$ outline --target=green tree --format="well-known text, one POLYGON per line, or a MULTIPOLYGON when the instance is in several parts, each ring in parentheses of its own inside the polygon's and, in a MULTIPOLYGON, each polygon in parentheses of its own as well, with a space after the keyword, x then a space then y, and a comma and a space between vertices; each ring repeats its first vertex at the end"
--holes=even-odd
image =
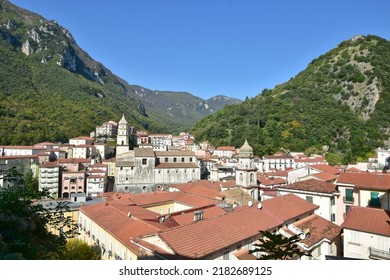
MULTIPOLYGON (((48 198, 49 194, 46 190, 42 191, 38 191, 18 185, 11 187, 6 187, 0 190, 0 259, 24 259, 33 260, 56 259, 62 259, 67 239, 75 236, 77 227, 74 221, 69 218, 65 218, 64 213, 68 210, 67 203, 54 204, 50 209, 39 202, 41 199, 48 198), (48 227, 60 233, 55 235, 52 231, 48 231, 48 227)), ((19 182, 23 175, 19 174, 13 169, 3 178, 7 181, 14 181, 19 182)))
POLYGON ((38 178, 33 176, 35 175, 33 173, 30 169, 25 175, 24 177, 25 187, 28 189, 38 191, 39 185, 38 178))
POLYGON ((306 256, 310 256, 310 254, 300 249, 297 243, 301 240, 299 235, 294 235, 288 238, 284 236, 279 234, 275 234, 265 231, 259 231, 264 236, 258 240, 258 244, 253 244, 256 248, 250 251, 250 253, 260 252, 263 254, 257 259, 262 260, 285 260, 294 259, 298 257, 306 256))
POLYGON ((75 238, 69 240, 66 244, 66 250, 64 255, 64 259, 69 260, 99 260, 100 258, 100 254, 94 247, 90 246, 86 243, 79 239, 75 238))

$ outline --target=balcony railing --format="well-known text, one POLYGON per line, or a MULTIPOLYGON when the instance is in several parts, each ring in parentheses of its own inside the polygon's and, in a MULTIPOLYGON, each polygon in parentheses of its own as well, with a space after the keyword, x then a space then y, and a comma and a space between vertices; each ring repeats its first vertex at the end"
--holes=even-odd
POLYGON ((343 196, 343 202, 346 203, 352 203, 350 204, 354 203, 354 197, 352 196, 343 196))
POLYGON ((369 250, 369 257, 373 259, 381 259, 390 260, 390 250, 388 251, 381 250, 370 247, 369 250))

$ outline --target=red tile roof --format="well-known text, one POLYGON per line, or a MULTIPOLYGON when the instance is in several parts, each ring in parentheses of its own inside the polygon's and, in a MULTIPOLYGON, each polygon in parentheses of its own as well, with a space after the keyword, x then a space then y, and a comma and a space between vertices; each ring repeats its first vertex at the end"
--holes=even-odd
MULTIPOLYGON (((196 209, 190 209, 192 210, 185 213, 177 215, 172 215, 172 217, 170 217, 176 221, 178 225, 185 225, 189 224, 194 223, 194 216, 193 211, 196 209)), ((203 215, 204 219, 214 218, 215 217, 224 215, 227 212, 221 208, 217 206, 211 206, 213 207, 204 208, 203 211, 203 215)))
POLYGON ((267 230, 274 229, 280 226, 284 221, 272 215, 265 211, 260 210, 255 207, 251 207, 240 211, 234 212, 215 218, 199 221, 188 225, 164 230, 158 234, 178 256, 182 258, 199 259, 204 257, 216 251, 218 251, 250 238, 259 238, 259 230, 267 230))
POLYGON ((334 167, 327 164, 318 164, 316 165, 310 165, 309 168, 313 168, 323 172, 326 172, 331 174, 336 175, 340 174, 341 172, 339 169, 334 167))
POLYGON ((316 192, 323 193, 332 193, 337 192, 337 189, 335 184, 330 183, 321 181, 314 179, 310 179, 308 180, 300 181, 287 185, 281 186, 280 189, 288 189, 299 190, 316 192))
POLYGON ((276 177, 272 177, 274 178, 272 179, 271 180, 272 176, 265 176, 259 175, 258 177, 258 181, 259 179, 261 185, 266 186, 282 185, 287 184, 288 181, 284 179, 276 177))
POLYGON ((341 227, 315 214, 309 216, 292 224, 303 231, 306 229, 310 229, 310 236, 299 242, 306 244, 306 246, 311 247, 325 238, 331 241, 335 241, 335 240, 341 233, 341 227))
POLYGON ((158 232, 162 226, 156 227, 144 221, 134 219, 128 216, 129 212, 138 218, 155 217, 157 214, 140 207, 124 205, 112 203, 100 203, 93 205, 85 206, 80 208, 80 211, 86 215, 112 235, 117 237, 119 241, 135 252, 137 252, 138 247, 131 243, 130 238, 134 238, 138 236, 150 234, 158 232))
POLYGON ((307 201, 293 194, 286 194, 288 195, 279 196, 262 202, 263 209, 267 210, 273 213, 278 216, 285 221, 295 218, 305 213, 310 213, 319 208, 320 207, 307 201))
POLYGON ((390 211, 382 209, 370 208, 355 206, 351 206, 348 211, 345 221, 341 225, 342 229, 343 228, 370 233, 372 233, 385 236, 390 237, 390 211))
POLYGON ((345 184, 352 185, 358 188, 365 189, 378 190, 385 191, 390 190, 390 174, 386 173, 341 173, 337 180, 337 184, 345 184))
POLYGON ((338 177, 338 175, 336 175, 326 172, 321 172, 321 173, 310 175, 316 179, 327 182, 336 180, 338 177))
POLYGON ((185 204, 194 207, 203 207, 207 206, 214 205, 218 203, 215 199, 211 199, 204 197, 199 196, 180 192, 171 192, 159 191, 161 192, 133 194, 129 193, 116 193, 108 194, 107 201, 117 201, 120 203, 137 205, 143 207, 148 207, 152 205, 157 205, 171 202, 175 202, 185 204))

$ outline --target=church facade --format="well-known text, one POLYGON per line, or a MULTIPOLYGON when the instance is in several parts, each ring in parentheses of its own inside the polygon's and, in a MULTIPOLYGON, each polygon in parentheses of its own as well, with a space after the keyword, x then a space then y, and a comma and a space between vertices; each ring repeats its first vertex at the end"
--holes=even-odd
POLYGON ((200 180, 200 165, 195 153, 190 151, 173 150, 165 151, 154 151, 151 147, 143 148, 135 148, 129 151, 129 126, 124 116, 123 116, 119 123, 118 128, 116 166, 116 171, 114 191, 121 192, 132 192, 136 193, 151 192, 159 190, 168 184, 180 184, 192 181, 200 180))

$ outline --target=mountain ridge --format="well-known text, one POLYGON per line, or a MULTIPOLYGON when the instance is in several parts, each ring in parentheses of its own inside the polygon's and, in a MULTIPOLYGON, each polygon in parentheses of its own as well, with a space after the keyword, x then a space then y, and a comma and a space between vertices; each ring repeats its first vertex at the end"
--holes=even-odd
POLYGON ((342 42, 335 48, 316 58, 302 71, 288 81, 276 86, 272 89, 266 89, 260 94, 237 105, 230 106, 207 117, 195 125, 193 132, 198 141, 208 140, 215 145, 231 145, 238 146, 247 138, 258 155, 271 154, 280 150, 302 151, 325 154, 333 164, 350 162, 359 159, 367 159, 375 149, 389 143, 390 114, 387 109, 390 103, 390 42, 375 35, 361 35, 342 42))
MULTIPOLYGON (((153 132, 180 132, 180 130, 187 130, 198 120, 210 112, 192 106, 187 115, 172 115, 164 108, 158 108, 158 99, 146 102, 135 92, 143 86, 128 85, 128 82, 113 73, 101 63, 93 59, 88 53, 78 46, 71 33, 54 20, 48 20, 38 14, 19 7, 6 0, 0 0, 0 72, 1 76, 0 85, 1 108, 0 113, 0 128, 3 132, 0 136, 0 144, 31 144, 40 140, 63 141, 81 134, 88 134, 96 126, 109 119, 119 120, 123 113, 133 126, 153 132)), ((176 93, 175 100, 181 99, 181 93, 176 93)))

